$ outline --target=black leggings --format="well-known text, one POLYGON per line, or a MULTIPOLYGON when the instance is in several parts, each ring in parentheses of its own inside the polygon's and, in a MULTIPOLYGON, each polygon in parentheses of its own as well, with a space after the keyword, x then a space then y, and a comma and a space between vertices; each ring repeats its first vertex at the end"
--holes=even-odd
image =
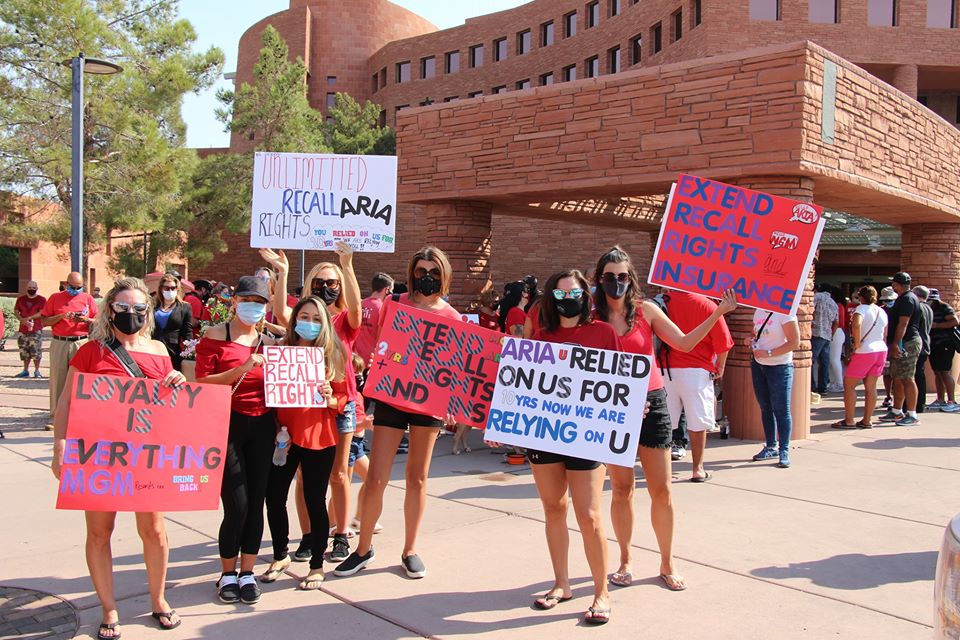
POLYGON ((312 539, 310 569, 321 569, 328 541, 329 519, 326 504, 326 496, 331 471, 335 460, 336 446, 315 450, 298 447, 291 443, 286 462, 283 466, 271 466, 266 502, 268 519, 273 543, 274 560, 282 560, 288 556, 289 526, 287 499, 290 487, 299 465, 302 471, 304 497, 310 522, 312 539))
POLYGON ((232 412, 230 422, 221 494, 224 512, 218 539, 220 556, 225 559, 234 558, 241 552, 245 554, 259 554, 264 527, 263 510, 276 431, 276 425, 273 410, 263 415, 255 417, 232 412))

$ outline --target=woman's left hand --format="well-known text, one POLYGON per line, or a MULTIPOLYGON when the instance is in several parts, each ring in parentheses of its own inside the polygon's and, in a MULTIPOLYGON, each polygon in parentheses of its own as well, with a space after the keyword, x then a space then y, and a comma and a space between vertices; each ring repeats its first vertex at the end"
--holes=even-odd
POLYGON ((719 310, 722 315, 726 315, 734 310, 738 307, 738 303, 734 289, 729 289, 724 292, 719 305, 719 310))
POLYGON ((164 378, 161 382, 162 385, 172 387, 177 387, 186 382, 186 378, 182 372, 175 370, 171 370, 164 378))
POLYGON ((352 247, 343 241, 340 241, 335 244, 335 253, 339 256, 341 267, 345 268, 352 265, 354 251, 352 247))
POLYGON ((443 419, 444 425, 450 427, 457 425, 456 419, 452 414, 448 413, 443 419))

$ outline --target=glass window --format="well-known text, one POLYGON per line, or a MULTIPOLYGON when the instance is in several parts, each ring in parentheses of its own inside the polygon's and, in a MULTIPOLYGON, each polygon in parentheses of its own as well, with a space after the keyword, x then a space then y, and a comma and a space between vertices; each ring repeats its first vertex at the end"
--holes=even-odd
POLYGON ((397 105, 395 108, 395 112, 398 112, 409 107, 409 105, 405 104, 403 105, 397 105))
POLYGON ((662 49, 662 23, 658 23, 651 28, 652 35, 653 47, 653 54, 659 53, 662 49))
POLYGON ((497 62, 501 61, 507 58, 507 38, 501 38, 494 41, 494 61, 497 62))
POLYGON ((387 86, 387 68, 385 67, 380 70, 380 87, 383 88, 387 86))
POLYGON ((682 16, 682 10, 677 10, 672 16, 672 29, 673 29, 671 42, 674 42, 682 38, 683 21, 682 16))
POLYGON ((619 15, 621 8, 621 0, 609 0, 609 14, 611 17, 619 15))
POLYGON ((531 88, 531 82, 528 78, 517 82, 515 87, 519 90, 522 90, 531 88))
POLYGON ((458 73, 460 68, 460 51, 453 51, 445 54, 445 73, 448 74, 458 73))
POLYGON ((565 82, 577 80, 577 72, 576 65, 570 65, 562 70, 563 75, 563 79, 565 82))
POLYGON ((386 126, 386 110, 381 110, 381 111, 378 118, 378 124, 381 128, 386 126))
POLYGON ((956 8, 957 0, 927 0, 927 26, 935 28, 954 28, 957 26, 956 19, 957 13, 956 8))
POLYGON ((564 38, 573 37, 576 33, 577 25, 577 14, 575 11, 564 15, 564 38))
POLYGON ((599 66, 599 58, 596 56, 594 56, 585 60, 585 77, 590 78, 597 77, 600 71, 599 66))
POLYGON ((409 82, 411 78, 411 64, 408 60, 403 62, 397 63, 396 68, 396 73, 397 83, 409 82))
POLYGON ((517 34, 517 54, 522 55, 530 52, 532 44, 532 40, 531 31, 528 29, 517 34))
POLYGON ((483 66, 484 50, 484 44, 478 44, 469 48, 469 62, 471 68, 477 68, 483 66))
POLYGON ((336 85, 337 77, 335 76, 327 76, 326 80, 328 86, 332 86, 336 85))
POLYGON ((326 95, 326 107, 328 111, 335 106, 336 98, 336 93, 328 92, 326 95))
POLYGON ((642 35, 639 34, 631 38, 631 64, 635 65, 640 63, 642 59, 642 35))
POLYGON ((476 91, 468 93, 468 97, 470 98, 479 97, 484 95, 482 90, 478 90, 480 91, 476 91))
POLYGON ((596 27, 599 22, 600 16, 600 8, 599 1, 594 1, 587 5, 587 21, 586 28, 591 28, 596 27))
POLYGON ((839 0, 809 0, 808 19, 811 23, 839 23, 839 0))
POLYGON ((430 56, 421 59, 421 78, 426 79, 435 77, 436 73, 436 60, 434 56, 430 56))
POLYGON ((871 26, 897 26, 897 11, 896 0, 868 0, 868 24, 871 26))
POLYGON ((749 18, 752 20, 758 20, 775 21, 780 20, 781 14, 780 0, 750 0, 749 9, 749 18))
POLYGON ((554 74, 552 72, 540 75, 540 86, 545 86, 554 84, 554 74))
POLYGON ((375 93, 379 90, 379 74, 373 74, 372 79, 371 88, 372 86, 372 92, 375 93))
POLYGON ((456 96, 452 96, 444 98, 445 103, 458 101, 460 97, 456 96))
POLYGON ((553 21, 550 21, 541 25, 540 31, 541 35, 540 42, 541 47, 552 45, 554 41, 554 25, 553 21))
POLYGON ((621 70, 621 54, 619 46, 608 50, 608 73, 619 73, 621 70))
POLYGON ((507 89, 505 85, 501 85, 501 86, 494 87, 492 91, 495 94, 499 94, 506 93, 507 89))
POLYGON ((694 27, 700 25, 702 21, 702 0, 694 0, 694 21, 693 23, 694 27))

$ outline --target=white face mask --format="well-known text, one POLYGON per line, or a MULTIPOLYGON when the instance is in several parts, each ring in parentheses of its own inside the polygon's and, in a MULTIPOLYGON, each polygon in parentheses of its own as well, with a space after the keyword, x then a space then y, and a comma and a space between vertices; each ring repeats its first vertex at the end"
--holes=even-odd
POLYGON ((176 299, 177 291, 169 291, 165 290, 161 292, 164 300, 168 302, 172 301, 176 299))

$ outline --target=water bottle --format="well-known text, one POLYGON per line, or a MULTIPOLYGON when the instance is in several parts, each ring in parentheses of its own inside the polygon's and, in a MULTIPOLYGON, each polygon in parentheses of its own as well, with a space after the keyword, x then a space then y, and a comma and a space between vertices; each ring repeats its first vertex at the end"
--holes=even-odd
POLYGON ((729 419, 725 416, 721 418, 720 425, 720 438, 725 440, 729 438, 730 430, 729 419))
POLYGON ((276 445, 273 457, 273 464, 277 466, 282 466, 286 464, 290 438, 286 427, 281 427, 281 431, 276 438, 276 445))

